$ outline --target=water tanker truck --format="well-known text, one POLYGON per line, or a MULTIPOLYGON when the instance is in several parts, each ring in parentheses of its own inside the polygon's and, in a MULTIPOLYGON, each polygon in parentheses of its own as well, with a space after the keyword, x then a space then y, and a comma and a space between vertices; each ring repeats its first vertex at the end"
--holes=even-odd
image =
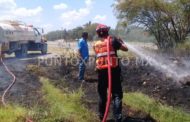
POLYGON ((31 25, 26 25, 25 23, 17 21, 0 21, 0 54, 2 57, 2 54, 10 54, 15 53, 15 56, 19 58, 24 57, 26 57, 28 53, 28 51, 41 51, 42 54, 46 54, 47 52, 47 45, 46 40, 42 34, 43 34, 43 29, 37 28, 31 25))

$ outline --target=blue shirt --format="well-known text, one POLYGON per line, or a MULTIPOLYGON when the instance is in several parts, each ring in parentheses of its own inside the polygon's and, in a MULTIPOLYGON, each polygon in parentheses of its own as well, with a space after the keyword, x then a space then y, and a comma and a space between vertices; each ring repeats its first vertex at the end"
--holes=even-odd
POLYGON ((83 59, 85 59, 85 60, 89 58, 89 51, 87 41, 82 38, 80 40, 79 38, 78 47, 78 48, 81 54, 83 59))

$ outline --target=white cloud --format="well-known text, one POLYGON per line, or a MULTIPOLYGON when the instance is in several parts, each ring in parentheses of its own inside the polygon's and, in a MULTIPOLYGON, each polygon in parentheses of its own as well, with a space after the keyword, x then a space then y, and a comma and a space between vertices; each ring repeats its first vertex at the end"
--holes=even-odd
POLYGON ((1 10, 8 9, 12 9, 16 7, 17 6, 14 0, 0 0, 0 6, 1 10))
POLYGON ((25 17, 33 17, 39 15, 43 10, 41 6, 35 7, 37 8, 30 9, 22 7, 18 7, 15 1, 16 0, 0 0, 0 6, 1 10, 0 13, 0 17, 1 21, 3 19, 23 19, 25 17))
POLYGON ((85 3, 87 7, 91 7, 94 1, 95 0, 85 0, 85 3))
POLYGON ((54 26, 54 25, 47 23, 49 24, 46 24, 42 25, 43 30, 44 28, 45 33, 52 31, 52 30, 54 26))
POLYGON ((54 5, 53 8, 56 10, 63 10, 68 8, 67 4, 63 3, 59 3, 61 4, 54 5))
POLYGON ((61 16, 62 21, 63 19, 64 25, 62 26, 66 26, 68 27, 75 24, 77 22, 81 20, 82 20, 89 15, 93 6, 93 4, 94 0, 85 0, 85 7, 81 8, 68 11, 62 13, 61 16))
POLYGON ((107 16, 105 15, 97 15, 94 17, 94 21, 98 22, 97 21, 99 22, 100 20, 102 22, 106 20, 107 18, 107 16))
POLYGON ((12 10, 13 15, 17 16, 18 17, 28 17, 35 16, 42 12, 43 8, 42 10, 42 7, 39 6, 33 9, 21 8, 16 8, 13 12, 12 10))
POLYGON ((74 10, 66 12, 61 15, 61 18, 66 21, 72 21, 79 20, 88 15, 89 15, 90 11, 86 8, 82 8, 78 10, 74 10))

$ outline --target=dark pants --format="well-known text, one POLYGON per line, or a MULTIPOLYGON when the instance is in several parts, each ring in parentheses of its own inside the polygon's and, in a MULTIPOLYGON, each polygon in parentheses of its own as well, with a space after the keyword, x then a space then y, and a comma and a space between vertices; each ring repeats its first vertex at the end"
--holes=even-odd
MULTIPOLYGON (((119 122, 122 118, 122 99, 123 95, 121 83, 120 77, 121 73, 121 71, 119 67, 115 68, 112 68, 112 96, 113 106, 113 110, 114 118, 119 122)), ((106 106, 107 98, 108 79, 108 70, 106 69, 102 69, 104 70, 98 70, 98 86, 99 100, 99 115, 100 119, 102 119, 104 115, 106 106)))
POLYGON ((85 64, 87 61, 81 59, 79 63, 79 78, 77 79, 82 80, 84 80, 84 78, 86 66, 85 64))

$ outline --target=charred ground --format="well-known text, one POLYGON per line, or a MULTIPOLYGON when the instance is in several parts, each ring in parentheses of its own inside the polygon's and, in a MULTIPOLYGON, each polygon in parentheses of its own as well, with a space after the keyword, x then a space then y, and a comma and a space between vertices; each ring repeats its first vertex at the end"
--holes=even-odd
MULTIPOLYGON (((57 88, 62 89, 68 88, 68 90, 63 92, 67 92, 77 91, 77 89, 82 88, 85 94, 84 95, 82 101, 86 107, 90 109, 93 112, 97 113, 98 96, 97 91, 97 74, 94 69, 94 65, 88 65, 86 73, 86 78, 87 82, 82 83, 77 80, 78 72, 78 65, 74 66, 70 64, 66 65, 64 61, 62 64, 57 66, 49 66, 45 63, 41 63, 39 67, 37 58, 24 63, 22 62, 16 66, 23 65, 27 66, 21 70, 15 70, 18 69, 10 64, 9 65, 17 77, 17 81, 15 85, 12 89, 7 97, 9 102, 14 103, 20 104, 26 107, 31 108, 36 105, 44 105, 43 96, 41 92, 41 85, 42 85, 39 81, 39 77, 45 77, 51 80, 52 82, 57 88)), ((188 112, 190 112, 190 88, 188 85, 180 86, 171 78, 157 70, 153 67, 146 65, 136 65, 136 61, 132 59, 129 65, 125 66, 121 66, 122 72, 122 79, 123 79, 122 83, 124 92, 141 92, 146 94, 154 98, 161 103, 166 104, 170 106, 179 107, 188 112)), ((134 110, 128 106, 124 105, 123 111, 125 118, 127 115, 126 121, 143 122, 154 122, 155 120, 147 114, 141 111, 134 110)), ((6 85, 4 84, 0 90, 1 94, 6 85)), ((9 80, 8 76, 5 80, 9 80)), ((187 81, 190 79, 186 79, 187 81)))

